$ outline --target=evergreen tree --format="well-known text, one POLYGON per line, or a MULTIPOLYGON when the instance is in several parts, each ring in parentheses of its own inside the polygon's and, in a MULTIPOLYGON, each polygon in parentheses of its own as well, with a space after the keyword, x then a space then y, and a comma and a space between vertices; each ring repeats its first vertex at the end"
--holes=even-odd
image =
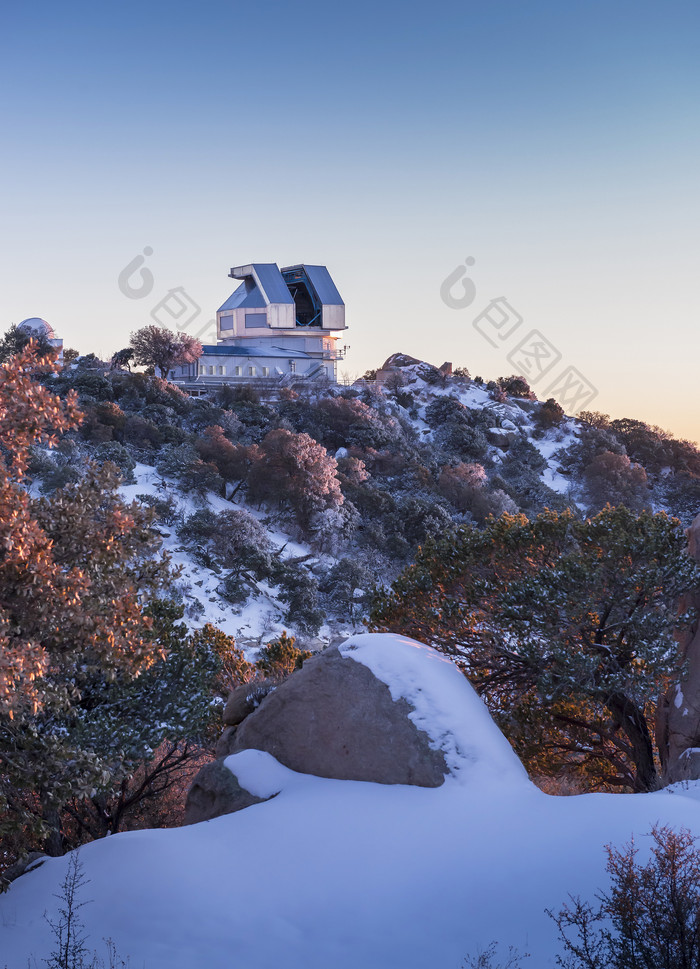
MULTIPOLYGON (((125 768, 123 759, 131 748, 148 746, 149 739, 129 737, 135 722, 123 709, 129 694, 134 712, 142 707, 149 678, 146 671, 166 658, 166 648, 144 607, 171 578, 167 560, 156 555, 157 543, 149 527, 152 514, 137 504, 125 505, 116 492, 120 479, 115 466, 89 467, 82 481, 57 490, 51 497, 32 498, 23 484, 32 443, 54 443, 53 433, 75 427, 80 419, 72 394, 64 403, 35 379, 53 365, 38 359, 31 345, 0 368, 0 544, 4 553, 0 562, 0 834, 23 828, 43 834, 48 853, 61 853, 60 811, 70 798, 88 796, 125 768)), ((175 687, 182 679, 181 672, 171 681, 175 687)), ((172 715, 185 717, 180 708, 172 715)))
POLYGON ((627 509, 608 507, 593 518, 581 522, 570 512, 546 512, 532 521, 510 514, 488 522, 483 532, 463 525, 454 537, 427 544, 390 590, 379 594, 372 613, 373 628, 409 634, 452 655, 469 676, 532 772, 554 775, 563 768, 583 773, 593 787, 621 786, 644 792, 658 787, 652 728, 655 700, 678 671, 677 632, 693 620, 693 612, 678 613, 679 597, 700 585, 700 570, 686 551, 686 539, 678 522, 662 513, 635 515, 627 509))

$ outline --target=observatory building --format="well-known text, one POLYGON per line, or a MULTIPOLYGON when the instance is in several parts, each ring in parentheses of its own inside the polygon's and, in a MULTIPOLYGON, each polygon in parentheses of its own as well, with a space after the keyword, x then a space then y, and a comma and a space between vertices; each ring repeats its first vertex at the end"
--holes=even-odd
POLYGON ((232 268, 228 276, 242 282, 216 312, 217 344, 204 346, 202 355, 196 363, 177 368, 170 376, 175 382, 200 385, 241 382, 255 380, 281 384, 312 381, 337 382, 337 361, 343 357, 346 347, 336 347, 336 340, 346 328, 344 303, 326 266, 300 264, 280 269, 275 263, 255 263, 232 268))
POLYGON ((17 329, 30 337, 38 339, 44 338, 53 347, 59 351, 58 361, 63 362, 63 340, 56 337, 55 333, 51 325, 41 318, 27 318, 17 325, 17 329))

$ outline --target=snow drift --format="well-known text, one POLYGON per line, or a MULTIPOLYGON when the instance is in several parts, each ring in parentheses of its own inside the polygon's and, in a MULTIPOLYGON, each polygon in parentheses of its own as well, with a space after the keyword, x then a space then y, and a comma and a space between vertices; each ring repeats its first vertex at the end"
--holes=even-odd
MULTIPOLYGON (((555 928, 543 909, 559 907, 569 892, 589 896, 606 884, 604 844, 623 844, 634 833, 643 859, 649 840, 645 836, 656 821, 700 833, 700 809, 692 788, 647 795, 593 795, 551 798, 536 789, 471 687, 446 657, 412 640, 390 635, 356 635, 341 647, 345 655, 367 666, 389 686, 393 698, 404 697, 414 708, 412 718, 444 755, 451 772, 439 789, 333 780, 295 773, 260 751, 243 751, 228 758, 240 782, 258 797, 276 796, 237 813, 186 828, 123 833, 86 846, 79 852, 88 879, 82 914, 92 948, 109 936, 132 965, 149 969, 282 969, 388 969, 459 969, 464 958, 493 940, 531 952, 536 967, 554 966, 558 945, 555 928)), ((38 963, 51 952, 52 938, 43 913, 55 914, 68 859, 53 859, 16 881, 0 902, 0 966, 19 969, 34 955, 38 963)))

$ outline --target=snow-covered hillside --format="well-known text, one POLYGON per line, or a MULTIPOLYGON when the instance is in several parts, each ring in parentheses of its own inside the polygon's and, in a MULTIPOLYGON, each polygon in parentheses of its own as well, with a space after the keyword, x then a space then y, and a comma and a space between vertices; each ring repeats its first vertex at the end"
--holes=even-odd
MULTIPOLYGON (((643 860, 649 847, 648 831, 658 822, 700 833, 698 789, 680 787, 649 795, 546 796, 532 785, 471 687, 446 658, 411 640, 377 635, 357 637, 342 648, 415 706, 417 722, 446 757, 452 773, 441 787, 432 789, 334 780, 294 773, 260 751, 245 751, 230 758, 240 782, 260 796, 277 796, 232 815, 186 828, 120 834, 85 846, 79 853, 87 878, 82 911, 90 947, 102 950, 102 938, 113 938, 120 955, 147 969, 280 969, 460 969, 464 958, 495 941, 531 954, 536 969, 554 966, 558 947, 556 929, 544 908, 558 909, 571 893, 590 898, 606 884, 604 845, 623 845, 633 834, 643 860)), ((49 956, 53 937, 43 914, 54 917, 69 858, 52 859, 17 880, 0 900, 0 964, 16 969, 49 956)))
MULTIPOLYGON (((234 607, 221 594, 222 571, 209 568, 198 562, 179 539, 175 529, 161 526, 158 530, 163 546, 181 575, 172 591, 185 605, 185 620, 189 628, 201 628, 208 622, 236 638, 237 644, 250 653, 285 630, 317 648, 350 635, 357 626, 354 622, 329 614, 316 637, 306 637, 285 619, 285 606, 279 597, 279 589, 263 581, 259 581, 243 603, 234 607)), ((210 491, 196 502, 172 481, 160 475, 150 466, 137 464, 133 471, 134 483, 121 485, 120 490, 126 501, 145 495, 173 500, 181 516, 191 515, 205 507, 215 513, 241 509, 263 523, 270 522, 266 514, 240 501, 226 499, 210 491)), ((282 560, 303 559, 307 567, 320 564, 330 569, 335 561, 331 556, 316 553, 276 525, 268 525, 266 529, 272 546, 282 560)))
POLYGON ((586 515, 610 503, 670 510, 688 524, 700 508, 700 455, 695 447, 633 420, 613 421, 596 414, 567 418, 554 402, 534 401, 523 378, 511 377, 488 383, 460 372, 451 376, 410 358, 394 355, 389 383, 284 391, 277 398, 261 400, 253 387, 226 388, 195 400, 165 382, 120 372, 101 373, 73 366, 52 383, 63 393, 75 387, 87 416, 80 433, 63 442, 58 453, 35 462, 39 483, 49 489, 77 475, 86 457, 113 461, 130 472, 122 493, 154 505, 163 545, 183 572, 173 590, 184 606, 186 623, 195 627, 211 621, 252 652, 285 629, 310 649, 319 649, 363 627, 374 585, 390 584, 427 540, 463 522, 481 525, 489 515, 522 512, 531 517, 547 507, 586 515), (252 481, 267 440, 279 433, 314 442, 337 463, 336 498, 323 497, 305 518, 285 501, 283 481, 276 496, 252 481), (221 516, 233 511, 268 534, 265 549, 258 539, 228 546, 228 557, 215 547, 221 516), (253 552, 253 564, 233 575, 231 560, 253 552))

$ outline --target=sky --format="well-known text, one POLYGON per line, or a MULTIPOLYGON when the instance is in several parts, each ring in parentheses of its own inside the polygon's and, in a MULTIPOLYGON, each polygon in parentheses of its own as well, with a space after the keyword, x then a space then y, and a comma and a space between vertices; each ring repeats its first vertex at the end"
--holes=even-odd
POLYGON ((256 2, 47 3, 3 6, 0 16, 0 330, 34 315, 48 320, 68 346, 109 357, 138 327, 161 320, 159 306, 173 288, 199 312, 189 330, 208 339, 208 322, 235 287, 229 268, 251 262, 327 264, 347 305, 345 376, 356 377, 398 350, 439 365, 448 360, 488 379, 525 371, 541 399, 569 372, 587 389, 588 408, 656 423, 680 436, 700 441, 700 417, 694 403, 700 296, 697 282, 700 253, 700 8, 695 2, 634 0, 367 2, 344 4, 256 2), (134 260, 142 260, 125 293, 119 277, 134 260))

